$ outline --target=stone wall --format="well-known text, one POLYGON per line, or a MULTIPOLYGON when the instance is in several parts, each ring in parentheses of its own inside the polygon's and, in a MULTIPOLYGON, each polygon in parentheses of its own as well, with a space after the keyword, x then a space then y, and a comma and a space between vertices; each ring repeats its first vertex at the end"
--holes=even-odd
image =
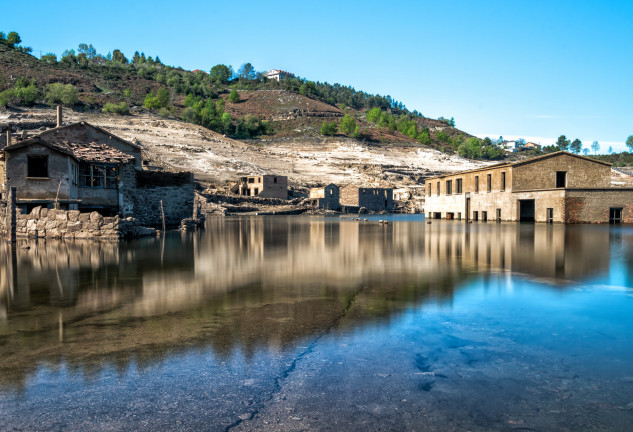
POLYGON ((180 224, 183 219, 192 218, 194 210, 194 192, 193 175, 189 173, 174 173, 158 172, 136 171, 136 189, 132 196, 135 217, 144 225, 158 227, 162 225, 161 202, 162 200, 166 224, 172 226, 180 224))
POLYGON ((59 238, 68 239, 116 239, 156 235, 156 230, 140 226, 139 221, 133 218, 104 217, 97 212, 87 213, 81 213, 77 210, 58 210, 36 207, 28 214, 17 213, 17 237, 59 238))

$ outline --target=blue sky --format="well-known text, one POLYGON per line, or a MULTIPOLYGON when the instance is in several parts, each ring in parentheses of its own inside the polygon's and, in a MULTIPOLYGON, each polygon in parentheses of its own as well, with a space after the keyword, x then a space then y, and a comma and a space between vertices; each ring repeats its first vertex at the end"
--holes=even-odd
POLYGON ((587 148, 596 139, 605 153, 609 146, 623 151, 625 138, 633 133, 633 0, 624 1, 397 1, 335 1, 271 2, 243 0, 239 2, 193 1, 110 1, 106 2, 64 1, 55 9, 46 1, 13 2, 3 5, 2 31, 17 31, 37 55, 51 51, 58 54, 83 42, 93 44, 104 55, 118 47, 129 57, 137 50, 159 57, 164 63, 189 69, 209 69, 220 62, 236 68, 249 61, 259 70, 283 68, 310 80, 336 82, 372 93, 387 94, 429 117, 455 117, 457 127, 475 135, 507 138, 522 137, 549 145, 562 133, 571 139, 580 138, 587 148))

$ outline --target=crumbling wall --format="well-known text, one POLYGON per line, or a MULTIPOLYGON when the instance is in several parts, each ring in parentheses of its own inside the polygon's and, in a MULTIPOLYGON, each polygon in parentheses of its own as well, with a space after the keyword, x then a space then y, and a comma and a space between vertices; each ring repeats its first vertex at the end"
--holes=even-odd
POLYGON ((155 229, 142 227, 138 220, 133 218, 105 217, 97 212, 83 213, 77 210, 59 210, 37 207, 28 214, 18 213, 16 237, 60 238, 65 239, 117 239, 153 235, 157 234, 155 229))
POLYGON ((144 225, 153 226, 162 226, 161 202, 162 200, 166 225, 179 225, 183 219, 192 218, 194 206, 194 192, 193 175, 189 173, 179 173, 136 171, 136 188, 132 197, 135 217, 144 225))

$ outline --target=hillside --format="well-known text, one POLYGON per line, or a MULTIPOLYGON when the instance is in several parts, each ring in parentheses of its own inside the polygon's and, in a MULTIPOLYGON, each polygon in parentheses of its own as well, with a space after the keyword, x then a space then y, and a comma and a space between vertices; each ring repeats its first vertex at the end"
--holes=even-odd
MULTIPOLYGON (((126 103, 131 110, 145 111, 147 95, 162 88, 168 90, 168 102, 160 112, 163 117, 184 119, 237 138, 248 139, 264 134, 270 138, 301 137, 319 137, 323 120, 339 121, 346 113, 357 121, 360 141, 382 143, 403 143, 420 144, 416 138, 397 130, 395 121, 406 112, 393 100, 394 109, 383 106, 389 99, 360 92, 338 85, 317 84, 330 92, 334 88, 354 93, 354 100, 359 100, 359 95, 376 99, 376 104, 382 104, 386 116, 395 116, 395 120, 388 126, 366 121, 367 110, 334 102, 332 96, 327 103, 324 95, 319 97, 317 87, 303 94, 298 89, 303 81, 296 79, 292 82, 278 82, 261 78, 245 80, 236 78, 226 82, 212 82, 207 73, 186 71, 156 63, 135 65, 103 60, 82 63, 66 61, 50 63, 0 44, 0 91, 11 89, 20 77, 25 82, 34 82, 40 93, 37 103, 44 101, 47 85, 53 83, 70 84, 76 87, 78 98, 74 108, 89 112, 99 111, 108 103, 126 103), (195 103, 186 100, 187 94, 207 107, 210 100, 219 117, 223 111, 231 115, 232 126, 228 131, 219 126, 220 119, 208 121, 183 114, 195 103), (261 121, 270 121, 268 128, 259 123, 251 130, 239 132, 239 122, 248 122, 251 117, 261 121), (238 90, 239 100, 234 103, 229 101, 230 89, 238 90)), ((456 144, 452 139, 467 140, 472 136, 438 120, 407 114, 407 119, 415 122, 419 131, 428 130, 427 146, 454 151, 456 144)))

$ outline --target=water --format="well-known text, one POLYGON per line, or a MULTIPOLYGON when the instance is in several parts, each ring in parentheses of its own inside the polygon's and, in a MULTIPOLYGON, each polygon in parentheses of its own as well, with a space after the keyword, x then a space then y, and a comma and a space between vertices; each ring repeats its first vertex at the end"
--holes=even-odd
POLYGON ((267 217, 209 219, 206 231, 121 243, 21 241, 14 250, 0 246, 0 430, 232 430, 335 430, 578 431, 633 430, 633 227, 493 224, 434 221, 429 226, 418 216, 371 217, 368 222, 337 218, 267 217), (376 219, 389 219, 389 225, 378 224, 376 219))

